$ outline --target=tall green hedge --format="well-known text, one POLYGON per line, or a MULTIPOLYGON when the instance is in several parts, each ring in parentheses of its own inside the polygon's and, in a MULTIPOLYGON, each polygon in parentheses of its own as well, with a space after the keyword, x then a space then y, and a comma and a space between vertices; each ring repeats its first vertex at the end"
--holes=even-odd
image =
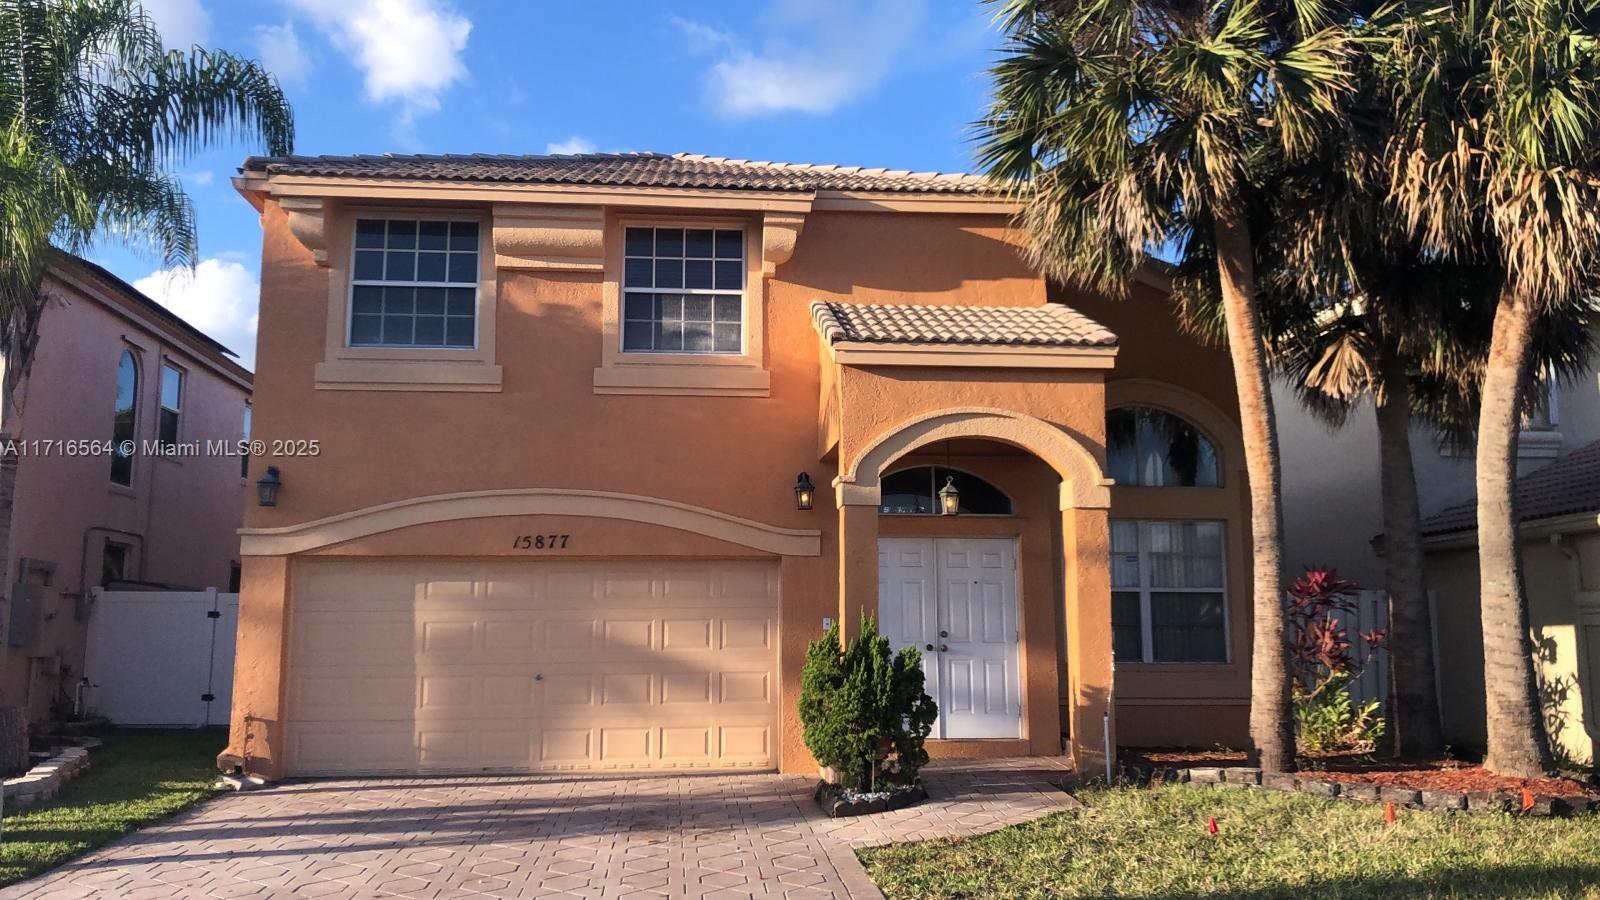
POLYGON ((845 786, 865 790, 887 785, 912 783, 928 758, 924 745, 937 714, 936 704, 925 691, 920 652, 911 646, 894 655, 888 640, 879 634, 873 619, 863 613, 860 636, 844 648, 837 624, 808 646, 799 707, 804 739, 819 764, 839 770, 845 786))

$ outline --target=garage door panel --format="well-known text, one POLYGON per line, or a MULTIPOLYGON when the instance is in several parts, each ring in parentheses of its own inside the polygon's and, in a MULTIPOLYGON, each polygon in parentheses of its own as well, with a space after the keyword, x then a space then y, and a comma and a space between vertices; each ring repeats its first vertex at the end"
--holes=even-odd
POLYGON ((321 562, 303 566, 292 610, 289 723, 291 773, 645 770, 775 768, 777 571, 772 563, 727 561, 650 563, 550 562, 438 563, 374 560, 321 562))

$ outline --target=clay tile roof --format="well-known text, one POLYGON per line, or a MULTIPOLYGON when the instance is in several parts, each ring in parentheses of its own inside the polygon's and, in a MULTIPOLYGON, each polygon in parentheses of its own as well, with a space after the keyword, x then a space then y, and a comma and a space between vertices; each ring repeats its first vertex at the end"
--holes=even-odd
POLYGON ((244 172, 311 176, 603 186, 814 192, 818 190, 982 195, 1000 193, 996 185, 982 176, 744 160, 694 154, 624 153, 596 153, 563 155, 388 155, 249 157, 241 167, 244 172))
MULTIPOLYGON (((1600 513, 1600 441, 1596 441, 1519 478, 1515 484, 1515 509, 1519 523, 1577 513, 1600 513)), ((1422 530, 1425 536, 1472 530, 1476 528, 1476 498, 1447 508, 1423 521, 1422 530)))
POLYGON ((842 341, 893 344, 945 344, 1018 345, 1074 347, 1115 347, 1118 338, 1103 326, 1075 310, 1060 304, 1026 307, 900 305, 857 304, 817 300, 811 306, 816 328, 831 345, 842 341))

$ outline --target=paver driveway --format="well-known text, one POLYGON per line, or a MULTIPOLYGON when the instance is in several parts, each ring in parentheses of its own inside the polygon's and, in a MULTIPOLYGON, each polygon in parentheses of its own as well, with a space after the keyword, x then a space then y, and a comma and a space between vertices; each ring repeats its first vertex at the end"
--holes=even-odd
POLYGON ((826 820, 811 799, 812 779, 775 775, 561 778, 526 776, 416 779, 357 779, 292 782, 266 790, 220 797, 163 824, 141 831, 51 873, 0 892, 0 897, 546 897, 879 897, 855 859, 852 847, 985 832, 1076 804, 1056 786, 1070 774, 1063 760, 1035 759, 936 764, 924 771, 931 800, 906 810, 855 819, 826 820))

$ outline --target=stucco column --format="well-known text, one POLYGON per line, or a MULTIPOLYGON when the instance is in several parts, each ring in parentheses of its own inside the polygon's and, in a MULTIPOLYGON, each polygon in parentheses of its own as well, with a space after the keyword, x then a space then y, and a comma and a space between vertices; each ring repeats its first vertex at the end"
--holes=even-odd
POLYGON ((842 636, 846 641, 858 636, 861 617, 864 610, 876 617, 878 593, 878 533, 879 495, 877 487, 861 489, 851 484, 839 485, 839 618, 842 636))
POLYGON ((284 776, 283 677, 288 648, 287 611, 289 596, 289 557, 245 556, 241 562, 240 600, 229 745, 218 757, 218 767, 227 772, 238 766, 250 773, 273 779, 284 776))
POLYGON ((1065 570, 1065 617, 1068 640, 1067 659, 1068 664, 1070 747, 1077 771, 1084 777, 1103 777, 1106 763, 1105 748, 1109 745, 1114 756, 1116 749, 1114 729, 1110 565, 1110 544, 1108 511, 1103 508, 1070 508, 1064 494, 1062 511, 1065 570))

